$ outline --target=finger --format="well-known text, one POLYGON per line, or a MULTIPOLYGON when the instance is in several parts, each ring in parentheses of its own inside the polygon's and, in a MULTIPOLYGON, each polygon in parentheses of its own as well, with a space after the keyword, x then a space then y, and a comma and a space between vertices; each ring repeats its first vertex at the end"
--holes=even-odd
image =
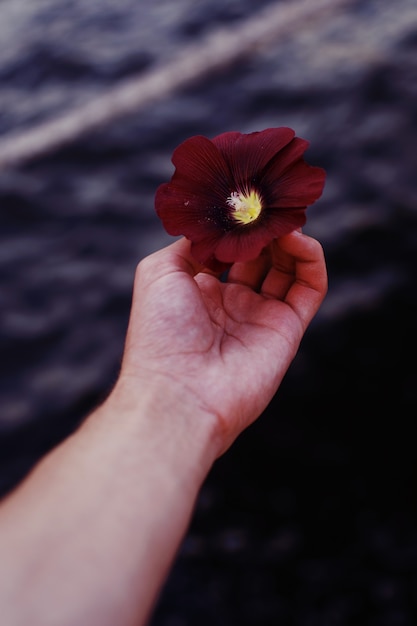
POLYGON ((274 240, 271 244, 271 267, 264 280, 260 292, 265 297, 276 299, 284 300, 290 287, 294 281, 295 275, 295 261, 293 256, 281 248, 280 244, 280 240, 274 240))
POLYGON ((295 260, 295 275, 285 297, 285 302, 292 307, 306 328, 309 323, 316 313, 327 292, 328 284, 326 265, 323 248, 317 240, 297 232, 293 232, 281 238, 279 244, 281 251, 295 260))
MULTIPOLYGON (((176 264, 175 268, 183 271, 187 271, 192 277, 200 273, 208 274, 217 278, 224 272, 224 268, 217 271, 211 269, 201 264, 192 254, 192 242, 184 238, 182 238, 164 249, 168 253, 173 253, 177 255, 176 264)), ((169 262, 173 262, 171 258, 169 262)), ((219 265, 223 265, 220 262, 219 265)))
POLYGON ((161 277, 173 272, 182 272, 192 277, 204 269, 202 265, 195 260, 191 253, 191 242, 185 238, 182 238, 169 245, 151 254, 140 261, 137 268, 137 278, 142 281, 154 281, 161 277))
POLYGON ((227 282, 232 283, 245 285, 255 291, 259 291, 271 265, 271 256, 269 247, 263 250, 257 259, 247 262, 237 262, 229 270, 227 282))

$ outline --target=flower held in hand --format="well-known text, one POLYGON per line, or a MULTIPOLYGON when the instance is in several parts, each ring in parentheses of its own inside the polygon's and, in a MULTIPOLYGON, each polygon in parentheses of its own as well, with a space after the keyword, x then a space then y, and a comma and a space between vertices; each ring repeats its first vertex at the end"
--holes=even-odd
POLYGON ((269 242, 304 225, 306 220, 306 208, 320 197, 324 185, 325 171, 318 167, 311 166, 304 161, 303 155, 309 144, 306 140, 296 137, 293 129, 282 127, 245 134, 237 132, 226 132, 210 140, 203 136, 191 137, 178 146, 173 154, 172 161, 176 169, 170 182, 162 184, 156 192, 155 208, 167 232, 172 235, 183 235, 192 242, 192 255, 203 265, 215 271, 222 271, 235 262, 243 262, 255 259, 269 242))

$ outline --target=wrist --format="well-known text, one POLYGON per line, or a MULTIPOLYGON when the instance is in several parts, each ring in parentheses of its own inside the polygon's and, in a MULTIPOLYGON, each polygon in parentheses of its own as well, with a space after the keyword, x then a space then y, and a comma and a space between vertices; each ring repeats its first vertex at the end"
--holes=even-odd
POLYGON ((191 490, 199 489, 221 448, 217 428, 217 421, 213 415, 199 404, 198 400, 174 381, 159 374, 141 379, 140 375, 132 376, 122 373, 111 393, 92 418, 95 423, 99 423, 107 429, 113 429, 115 436, 125 442, 137 454, 145 441, 149 453, 160 459, 160 463, 173 471, 180 481, 185 476, 191 490))

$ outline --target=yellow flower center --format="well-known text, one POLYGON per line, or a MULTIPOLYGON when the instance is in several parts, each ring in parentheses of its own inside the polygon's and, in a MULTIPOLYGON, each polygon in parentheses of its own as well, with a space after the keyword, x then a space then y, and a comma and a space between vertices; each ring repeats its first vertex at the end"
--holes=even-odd
POLYGON ((233 209, 232 216, 239 224, 246 225, 256 220, 260 215, 262 208, 260 197, 256 191, 250 190, 252 191, 244 193, 238 192, 233 192, 227 199, 227 204, 233 209))

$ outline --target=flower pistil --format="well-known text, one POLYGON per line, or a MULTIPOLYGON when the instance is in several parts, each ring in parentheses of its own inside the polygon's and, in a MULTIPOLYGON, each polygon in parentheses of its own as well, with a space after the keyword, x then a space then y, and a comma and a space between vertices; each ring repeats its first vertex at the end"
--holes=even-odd
POLYGON ((234 220, 240 224, 245 225, 249 224, 257 219, 261 213, 262 207, 261 199, 256 191, 252 190, 249 192, 244 193, 235 191, 227 198, 227 203, 233 210, 231 215, 234 220))

